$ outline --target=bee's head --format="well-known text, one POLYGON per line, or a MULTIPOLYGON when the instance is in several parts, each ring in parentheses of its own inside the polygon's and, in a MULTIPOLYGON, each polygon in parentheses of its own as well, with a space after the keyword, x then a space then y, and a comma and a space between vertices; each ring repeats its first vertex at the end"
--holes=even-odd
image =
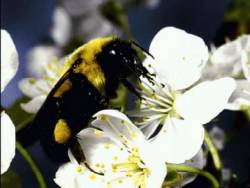
POLYGON ((138 78, 142 76, 152 80, 151 75, 147 70, 142 64, 142 62, 133 46, 134 45, 135 45, 144 51, 146 51, 139 47, 136 43, 115 38, 109 43, 103 47, 102 52, 97 57, 98 63, 99 61, 101 65, 103 70, 107 73, 115 77, 120 78, 125 78, 131 75, 132 75, 138 78))

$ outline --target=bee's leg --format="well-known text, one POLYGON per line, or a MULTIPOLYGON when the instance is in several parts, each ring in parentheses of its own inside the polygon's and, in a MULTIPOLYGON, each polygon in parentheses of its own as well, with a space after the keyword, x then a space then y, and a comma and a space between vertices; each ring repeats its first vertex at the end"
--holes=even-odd
POLYGON ((72 139, 70 145, 70 147, 69 147, 72 154, 80 165, 82 163, 85 161, 86 161, 85 155, 84 154, 78 141, 78 139, 79 139, 77 135, 73 138, 72 139))
POLYGON ((109 103, 109 101, 107 97, 101 97, 100 102, 99 100, 99 104, 100 104, 102 108, 107 108, 109 103))
POLYGON ((141 95, 131 83, 126 79, 121 79, 121 81, 126 88, 131 92, 135 94, 139 99, 141 99, 141 95))

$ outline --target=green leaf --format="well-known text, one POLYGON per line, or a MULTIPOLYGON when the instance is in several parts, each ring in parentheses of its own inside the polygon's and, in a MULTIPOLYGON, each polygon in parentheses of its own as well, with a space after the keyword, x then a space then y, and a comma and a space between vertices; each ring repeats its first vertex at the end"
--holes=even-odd
POLYGON ((163 186, 161 187, 166 187, 171 186, 181 181, 182 180, 182 176, 176 171, 175 170, 171 170, 169 171, 168 171, 167 175, 163 183, 163 186))
POLYGON ((117 91, 116 90, 117 96, 117 97, 109 101, 111 102, 109 104, 111 108, 121 108, 126 109, 127 105, 127 91, 124 85, 120 84, 117 91))
POLYGON ((12 171, 8 170, 7 172, 1 175, 1 187, 4 188, 21 188, 21 180, 19 176, 15 173, 12 171))
POLYGON ((244 109, 243 112, 249 123, 250 121, 250 108, 246 109, 244 109))
POLYGON ((201 175, 209 180, 212 186, 212 187, 217 188, 221 187, 220 186, 219 182, 218 181, 212 174, 207 171, 201 170, 201 169, 186 165, 178 164, 169 164, 171 163, 167 164, 168 173, 169 172, 173 171, 182 172, 188 172, 186 173, 201 175))
POLYGON ((18 99, 11 107, 6 110, 7 114, 9 115, 13 122, 16 127, 16 132, 17 132, 22 128, 28 124, 30 122, 31 122, 34 116, 34 114, 28 113, 23 110, 20 105, 21 103, 25 103, 29 101, 30 99, 27 97, 23 97, 19 99, 18 99))
POLYGON ((225 20, 228 21, 239 22, 249 23, 250 21, 250 1, 248 0, 233 0, 231 5, 230 6, 228 11, 225 16, 225 20))

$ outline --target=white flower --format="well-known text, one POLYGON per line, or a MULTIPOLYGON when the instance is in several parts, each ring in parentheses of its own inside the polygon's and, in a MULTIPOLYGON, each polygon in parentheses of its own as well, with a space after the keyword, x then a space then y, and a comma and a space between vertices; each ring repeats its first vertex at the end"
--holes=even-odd
POLYGON ((71 162, 69 162, 60 166, 56 173, 56 176, 54 180, 56 184, 62 188, 82 188, 87 186, 93 188, 98 188, 102 187, 102 176, 90 171, 84 164, 78 164, 78 163, 74 158, 70 151, 69 153, 69 157, 71 162))
POLYGON ((18 68, 18 56, 16 48, 11 37, 7 31, 3 30, 1 30, 1 92, 3 92, 3 91, 7 85, 16 73, 18 68))
POLYGON ((87 14, 92 12, 94 11, 98 11, 98 7, 107 0, 90 0, 92 1, 86 0, 62 0, 62 5, 71 16, 78 17, 83 15, 87 15, 87 14))
MULTIPOLYGON (((217 66, 217 70, 218 69, 222 68, 220 66, 223 68, 227 67, 229 70, 231 67, 231 71, 226 72, 226 76, 238 77, 242 75, 246 78, 250 79, 250 72, 249 74, 250 64, 250 35, 244 35, 233 41, 229 42, 225 44, 216 49, 214 49, 211 53, 210 63, 213 64, 210 66, 217 66)), ((218 77, 219 75, 214 75, 218 77)), ((220 72, 215 72, 218 73, 220 72)))
MULTIPOLYGON (((153 39, 150 45, 149 51, 153 55, 155 59, 153 63, 151 63, 155 70, 157 74, 162 78, 164 82, 171 86, 171 88, 177 90, 186 88, 190 86, 200 78, 201 74, 200 70, 203 68, 208 58, 208 51, 207 47, 202 39, 195 35, 189 34, 182 30, 172 27, 165 27, 158 32, 153 39)), ((149 59, 145 61, 152 61, 149 59)))
POLYGON ((53 15, 53 26, 51 29, 51 35, 54 40, 58 46, 65 46, 69 40, 71 36, 71 30, 72 28, 71 19, 70 17, 63 7, 58 7, 54 10, 53 15))
POLYGON ((15 127, 13 123, 9 117, 5 112, 2 112, 1 115, 1 174, 2 174, 7 171, 11 163, 11 162, 15 155, 15 139, 16 141, 15 134, 15 127))
POLYGON ((222 150, 224 148, 225 132, 218 126, 213 126, 213 127, 209 132, 209 134, 212 139, 215 146, 218 150, 222 150))
POLYGON ((85 41, 87 41, 100 36, 115 35, 121 35, 121 32, 106 19, 97 11, 95 13, 94 11, 83 17, 75 21, 74 20, 74 25, 78 25, 77 26, 75 29, 75 33, 76 37, 80 39, 84 38, 85 41))
POLYGON ((30 101, 26 103, 22 103, 21 106, 26 112, 31 113, 36 113, 40 108, 49 93, 54 86, 63 74, 64 74, 68 67, 65 62, 65 57, 58 61, 53 61, 49 62, 41 67, 41 72, 44 72, 42 78, 34 78, 36 77, 25 78, 20 81, 19 82, 19 87, 22 92, 31 99, 30 101))
POLYGON ((227 103, 226 109, 233 110, 245 110, 250 108, 250 81, 244 80, 236 80, 236 88, 229 100, 228 105, 227 103))
POLYGON ((203 71, 202 79, 204 80, 211 79, 215 79, 227 76, 233 77, 236 80, 237 88, 230 99, 228 104, 227 109, 232 110, 240 110, 247 107, 250 108, 250 67, 250 35, 244 35, 233 41, 227 43, 223 45, 218 48, 211 51, 211 56, 210 60, 207 64, 203 71))
POLYGON ((47 45, 42 45, 34 47, 28 52, 26 59, 27 57, 27 66, 29 74, 34 77, 39 78, 43 77, 46 72, 46 67, 47 67, 49 62, 51 62, 55 61, 56 57, 57 57, 60 55, 60 51, 56 47, 47 45))
MULTIPOLYGON (((7 31, 3 30, 1 30, 1 92, 4 90, 6 86, 14 76, 16 74, 18 66, 19 61, 18 60, 18 56, 16 48, 11 37, 7 31)), ((15 155, 15 127, 12 122, 8 115, 3 111, 2 113, 1 111, 1 174, 2 174, 7 171, 9 167, 11 162, 15 155)))
POLYGON ((139 0, 141 1, 135 0, 128 0, 130 1, 126 0, 117 0, 120 1, 125 7, 127 6, 131 6, 132 3, 132 5, 134 4, 145 5, 149 8, 153 8, 151 9, 158 7, 160 3, 160 0, 139 0))
MULTIPOLYGON (((97 118, 91 124, 96 128, 88 128, 80 132, 77 136, 85 156, 87 165, 91 170, 92 174, 94 172, 92 179, 94 181, 103 182, 101 187, 138 188, 152 188, 150 187, 160 188, 166 175, 166 166, 160 155, 157 155, 157 148, 153 148, 150 142, 146 140, 142 132, 123 114, 115 110, 102 110, 93 116, 97 118)), ((86 167, 84 167, 87 174, 90 173, 86 167)), ((90 187, 87 182, 86 181, 85 186, 90 187)))
POLYGON ((173 163, 182 163, 190 159, 200 150, 204 137, 204 130, 202 125, 207 123, 219 114, 225 107, 230 96, 235 88, 235 83, 233 79, 229 78, 224 78, 213 81, 208 81, 193 85, 201 76, 201 68, 206 61, 207 57, 207 49, 201 39, 174 28, 165 28, 158 33, 153 40, 150 46, 150 53, 154 56, 155 60, 147 59, 146 64, 151 66, 151 69, 155 70, 155 74, 162 77, 156 77, 154 85, 145 81, 142 86, 142 99, 141 112, 136 116, 142 117, 141 128, 148 138, 152 138, 157 147, 163 148, 161 155, 165 157, 166 162, 173 163), (160 132, 153 138, 156 130, 160 132), (159 125, 163 125, 160 131, 159 130, 159 125), (173 48, 170 47, 173 42, 173 48))

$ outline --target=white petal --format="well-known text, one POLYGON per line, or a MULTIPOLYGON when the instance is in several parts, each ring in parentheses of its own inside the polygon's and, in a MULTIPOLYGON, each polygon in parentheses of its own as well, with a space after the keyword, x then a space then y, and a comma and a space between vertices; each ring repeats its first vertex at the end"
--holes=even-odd
POLYGON ((69 68, 69 64, 66 64, 67 60, 69 56, 68 55, 63 57, 59 59, 58 59, 54 62, 47 64, 47 66, 45 68, 45 75, 43 75, 43 79, 45 79, 50 85, 50 87, 53 87, 57 82, 69 68), (46 79, 49 78, 49 80, 46 79))
POLYGON ((96 11, 98 7, 103 1, 104 0, 90 0, 92 1, 86 0, 63 0, 62 3, 62 4, 67 11, 71 16, 79 16, 90 13, 93 11, 96 11))
POLYGON ((71 32, 71 21, 69 16, 67 12, 62 7, 58 7, 54 10, 53 17, 53 26, 51 30, 51 33, 52 37, 56 43, 57 44, 60 46, 63 46, 69 41, 71 32))
POLYGON ((250 109, 250 81, 244 80, 236 80, 236 86, 237 86, 235 90, 229 100, 229 102, 226 108, 226 109, 233 110, 241 110, 243 108, 249 107, 250 109))
POLYGON ((140 148, 141 152, 141 158, 142 160, 150 171, 150 175, 149 176, 146 180, 146 187, 149 188, 153 187, 157 188, 161 188, 162 186, 162 184, 167 174, 167 168, 165 163, 165 159, 162 155, 161 157, 161 151, 163 148, 156 144, 156 145, 153 143, 154 141, 150 142, 148 142, 145 146, 145 147, 140 148))
POLYGON ((74 163, 69 162, 60 166, 56 173, 56 177, 54 179, 55 183, 62 188, 79 188, 86 187, 97 188, 102 187, 102 177, 91 172, 84 166, 82 164, 81 166, 74 163))
POLYGON ((244 75, 246 78, 246 79, 250 81, 250 49, 249 52, 242 52, 241 63, 242 63, 242 67, 244 75))
POLYGON ((162 130, 160 132, 154 139, 151 144, 156 146, 155 147, 161 148, 159 155, 163 157, 164 157, 165 161, 171 163, 184 163, 185 161, 190 159, 195 156, 200 149, 203 142, 204 136, 204 130, 203 126, 190 121, 176 119, 175 118, 171 119, 168 119, 163 126, 162 130))
POLYGON ((52 46, 40 45, 42 46, 37 46, 33 48, 28 52, 27 56, 28 70, 31 75, 37 77, 42 78, 40 77, 44 76, 47 65, 54 60, 60 55, 59 50, 52 46))
MULTIPOLYGON (((191 166, 197 168, 201 169, 205 166, 206 162, 205 156, 204 155, 202 149, 192 158, 192 159, 186 162, 185 161, 185 165, 191 166)), ((181 188, 182 187, 187 184, 192 183, 190 182, 194 181, 197 176, 197 175, 192 174, 188 173, 181 173, 182 177, 182 179, 180 183, 181 188)))
POLYGON ((13 123, 9 117, 5 112, 2 112, 1 115, 1 174, 2 174, 7 171, 9 167, 11 162, 15 155, 15 144, 16 140, 15 135, 15 127, 13 123))
POLYGON ((76 188, 77 186, 75 182, 75 179, 77 175, 76 167, 77 167, 76 165, 70 162, 67 163, 62 165, 61 165, 57 171, 54 180, 57 185, 63 188, 71 187, 74 188, 74 187, 76 188))
POLYGON ((209 132, 209 134, 212 139, 215 146, 218 150, 222 150, 224 148, 224 144, 225 134, 224 130, 222 129, 218 126, 213 126, 213 127, 209 132))
POLYGON ((153 188, 151 187, 157 188, 161 188, 162 186, 162 184, 167 174, 167 169, 166 164, 162 162, 163 163, 157 163, 159 164, 154 163, 153 165, 149 167, 151 171, 151 173, 147 180, 146 181, 146 187, 149 188, 153 188))
POLYGON ((128 153, 126 149, 121 150, 121 147, 120 147, 103 132, 96 129, 90 128, 89 128, 82 130, 77 136, 80 144, 85 154, 86 159, 89 165, 97 172, 110 171, 112 167, 112 163, 117 162, 117 163, 126 161, 127 157, 128 157, 128 153))
POLYGON ((18 58, 18 54, 14 43, 11 37, 7 31, 3 30, 1 30, 1 92, 3 91, 11 79, 13 78, 17 71, 19 62, 18 58))
POLYGON ((235 81, 231 78, 224 78, 213 81, 209 81, 203 82, 199 84, 191 89, 187 91, 176 99, 176 110, 179 115, 185 119, 196 122, 199 124, 203 124, 207 123, 217 116, 220 112, 224 110, 229 98, 234 90, 236 86, 235 81))
POLYGON ((34 98, 30 101, 26 103, 21 103, 21 108, 25 111, 29 113, 37 113, 39 109, 40 109, 46 98, 46 95, 42 95, 38 96, 34 98))
POLYGON ((239 77, 242 73, 242 65, 239 63, 233 63, 235 62, 229 63, 214 64, 210 61, 209 61, 203 70, 202 75, 201 81, 202 80, 211 80, 218 79, 224 77, 239 77))
POLYGON ((240 56, 241 52, 242 49, 241 44, 239 40, 234 40, 236 41, 229 42, 221 46, 216 50, 213 53, 211 57, 211 62, 214 64, 226 64, 239 63, 240 56))
POLYGON ((121 177, 122 182, 123 183, 119 182, 119 179, 112 181, 112 183, 110 187, 107 183, 106 182, 106 187, 104 188, 108 188, 112 187, 113 188, 113 187, 116 188, 137 188, 139 187, 134 184, 132 179, 131 178, 127 178, 123 179, 121 177))
POLYGON ((153 39, 150 46, 150 53, 155 57, 155 61, 152 64, 159 75, 161 77, 169 84, 170 84, 174 90, 186 88, 193 84, 193 83, 199 79, 201 70, 204 66, 208 58, 208 51, 207 47, 202 39, 195 35, 189 34, 182 30, 172 27, 167 27, 160 30, 153 39))
POLYGON ((41 79, 35 80, 37 79, 31 78, 26 78, 19 81, 18 85, 21 91, 27 96, 31 98, 36 97, 40 95, 47 95, 50 91, 52 89, 45 80, 41 79))
POLYGON ((243 50, 247 51, 248 53, 250 50, 250 35, 245 34, 243 35, 236 40, 240 40, 241 45, 243 50))
POLYGON ((76 29, 75 34, 77 37, 78 38, 82 40, 82 39, 84 35, 84 39, 87 41, 100 36, 113 35, 118 35, 119 37, 119 30, 117 29, 107 20, 98 12, 91 12, 78 22, 73 24, 77 24, 78 26, 76 29))
POLYGON ((130 121, 126 115, 116 110, 101 110, 93 116, 98 118, 96 120, 92 122, 92 125, 101 129, 106 133, 104 134, 113 135, 110 137, 118 139, 116 140, 121 140, 121 135, 125 136, 127 139, 135 144, 137 142, 139 144, 145 140, 144 138, 145 138, 142 132, 130 121), (105 116, 105 120, 101 117, 105 116))
POLYGON ((150 138, 157 129, 159 126, 160 125, 160 121, 158 120, 153 121, 152 123, 146 124, 139 128, 141 129, 141 130, 144 134, 146 138, 146 139, 150 138))
POLYGON ((145 3, 148 7, 154 9, 152 8, 156 8, 160 3, 160 0, 146 0, 145 3))
POLYGON ((244 76, 249 79, 249 75, 250 73, 249 69, 250 49, 250 36, 248 35, 244 35, 231 42, 229 42, 221 46, 217 49, 212 52, 211 59, 210 63, 216 67, 221 69, 216 72, 219 74, 223 76, 231 76, 238 77, 242 72, 246 75, 244 76), (223 69, 224 66, 224 71, 223 69))

